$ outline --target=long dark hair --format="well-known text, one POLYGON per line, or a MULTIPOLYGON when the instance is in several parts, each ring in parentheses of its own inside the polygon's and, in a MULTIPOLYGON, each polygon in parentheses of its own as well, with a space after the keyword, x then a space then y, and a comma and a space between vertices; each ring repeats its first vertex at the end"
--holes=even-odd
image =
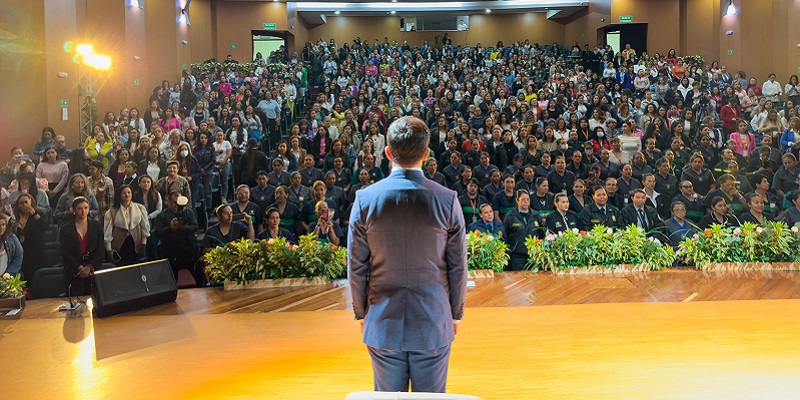
POLYGON ((141 183, 143 179, 148 179, 151 181, 151 185, 147 192, 148 193, 141 192, 143 199, 146 197, 148 202, 148 206, 152 205, 154 207, 158 202, 159 198, 159 194, 155 188, 155 183, 150 175, 144 174, 138 180, 139 183, 141 183))
POLYGON ((133 194, 133 190, 130 185, 124 184, 116 188, 114 196, 113 208, 115 209, 119 209, 121 205, 121 194, 123 190, 127 188, 131 191, 131 194, 133 194))
POLYGON ((38 190, 36 178, 33 173, 27 172, 28 173, 23 173, 19 175, 18 182, 18 188, 21 188, 21 181, 26 180, 30 182, 30 186, 29 187, 28 192, 35 200, 38 195, 38 190))
POLYGON ((88 175, 88 166, 84 160, 85 148, 77 148, 72 151, 70 156, 69 171, 70 175, 73 175, 77 173, 88 175))

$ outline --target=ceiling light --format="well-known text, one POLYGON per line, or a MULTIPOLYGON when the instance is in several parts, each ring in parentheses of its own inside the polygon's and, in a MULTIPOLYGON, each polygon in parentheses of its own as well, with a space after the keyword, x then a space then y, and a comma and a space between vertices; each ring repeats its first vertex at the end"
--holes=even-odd
POLYGON ((389 13, 393 14, 396 14, 396 11, 393 10, 389 13))
POLYGON ((488 9, 484 10, 487 12, 485 13, 491 13, 491 9, 486 8, 488 9))
POLYGON ((341 14, 341 11, 337 10, 334 14, 339 15, 341 14))

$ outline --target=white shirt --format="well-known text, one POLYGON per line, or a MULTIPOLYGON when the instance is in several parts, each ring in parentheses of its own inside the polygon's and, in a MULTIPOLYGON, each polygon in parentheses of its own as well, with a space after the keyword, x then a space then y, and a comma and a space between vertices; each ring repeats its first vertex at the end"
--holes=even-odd
POLYGON ((779 98, 782 93, 781 85, 776 81, 772 82, 768 80, 762 84, 762 93, 766 99, 775 102, 779 101, 779 98))

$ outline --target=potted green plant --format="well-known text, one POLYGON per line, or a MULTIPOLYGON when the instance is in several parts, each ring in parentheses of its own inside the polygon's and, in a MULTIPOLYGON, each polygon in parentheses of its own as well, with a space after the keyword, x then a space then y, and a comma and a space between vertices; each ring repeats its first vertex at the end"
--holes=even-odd
POLYGON ((508 247, 506 243, 502 240, 502 232, 496 236, 475 230, 468 233, 466 239, 467 260, 470 276, 475 277, 490 277, 494 276, 494 272, 502 272, 509 260, 508 247))
POLYGON ((680 243, 676 256, 688 264, 693 264, 697 269, 721 271, 762 270, 798 270, 798 263, 800 256, 796 250, 800 242, 800 229, 793 227, 789 228, 785 223, 768 221, 763 226, 747 222, 738 227, 725 227, 716 223, 680 243))
POLYGON ((675 259, 674 251, 671 247, 663 244, 657 239, 647 236, 644 230, 634 225, 615 231, 599 224, 590 231, 584 231, 575 229, 562 232, 558 234, 548 233, 544 239, 529 237, 526 241, 529 257, 527 268, 532 271, 549 270, 555 274, 576 273, 595 273, 638 272, 661 269, 672 265, 675 259))
POLYGON ((25 296, 24 292, 26 281, 21 280, 21 275, 17 274, 15 277, 5 272, 0 279, 0 310, 24 309, 25 305, 25 296))
POLYGON ((323 284, 328 280, 343 276, 346 264, 346 250, 338 246, 318 241, 314 234, 301 236, 297 245, 288 242, 283 238, 255 241, 243 239, 214 249, 206 255, 207 271, 212 282, 223 284, 225 290, 323 284))

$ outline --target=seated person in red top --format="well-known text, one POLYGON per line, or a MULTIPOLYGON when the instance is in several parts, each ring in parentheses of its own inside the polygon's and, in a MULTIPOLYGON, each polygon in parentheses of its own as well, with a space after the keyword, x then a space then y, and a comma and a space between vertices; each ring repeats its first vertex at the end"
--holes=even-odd
POLYGON ((65 282, 71 286, 70 295, 89 295, 91 291, 91 276, 93 271, 101 268, 105 254, 103 223, 95 220, 89 220, 89 204, 87 198, 78 196, 72 202, 71 207, 75 218, 61 227, 60 232, 60 246, 65 272, 65 282))

